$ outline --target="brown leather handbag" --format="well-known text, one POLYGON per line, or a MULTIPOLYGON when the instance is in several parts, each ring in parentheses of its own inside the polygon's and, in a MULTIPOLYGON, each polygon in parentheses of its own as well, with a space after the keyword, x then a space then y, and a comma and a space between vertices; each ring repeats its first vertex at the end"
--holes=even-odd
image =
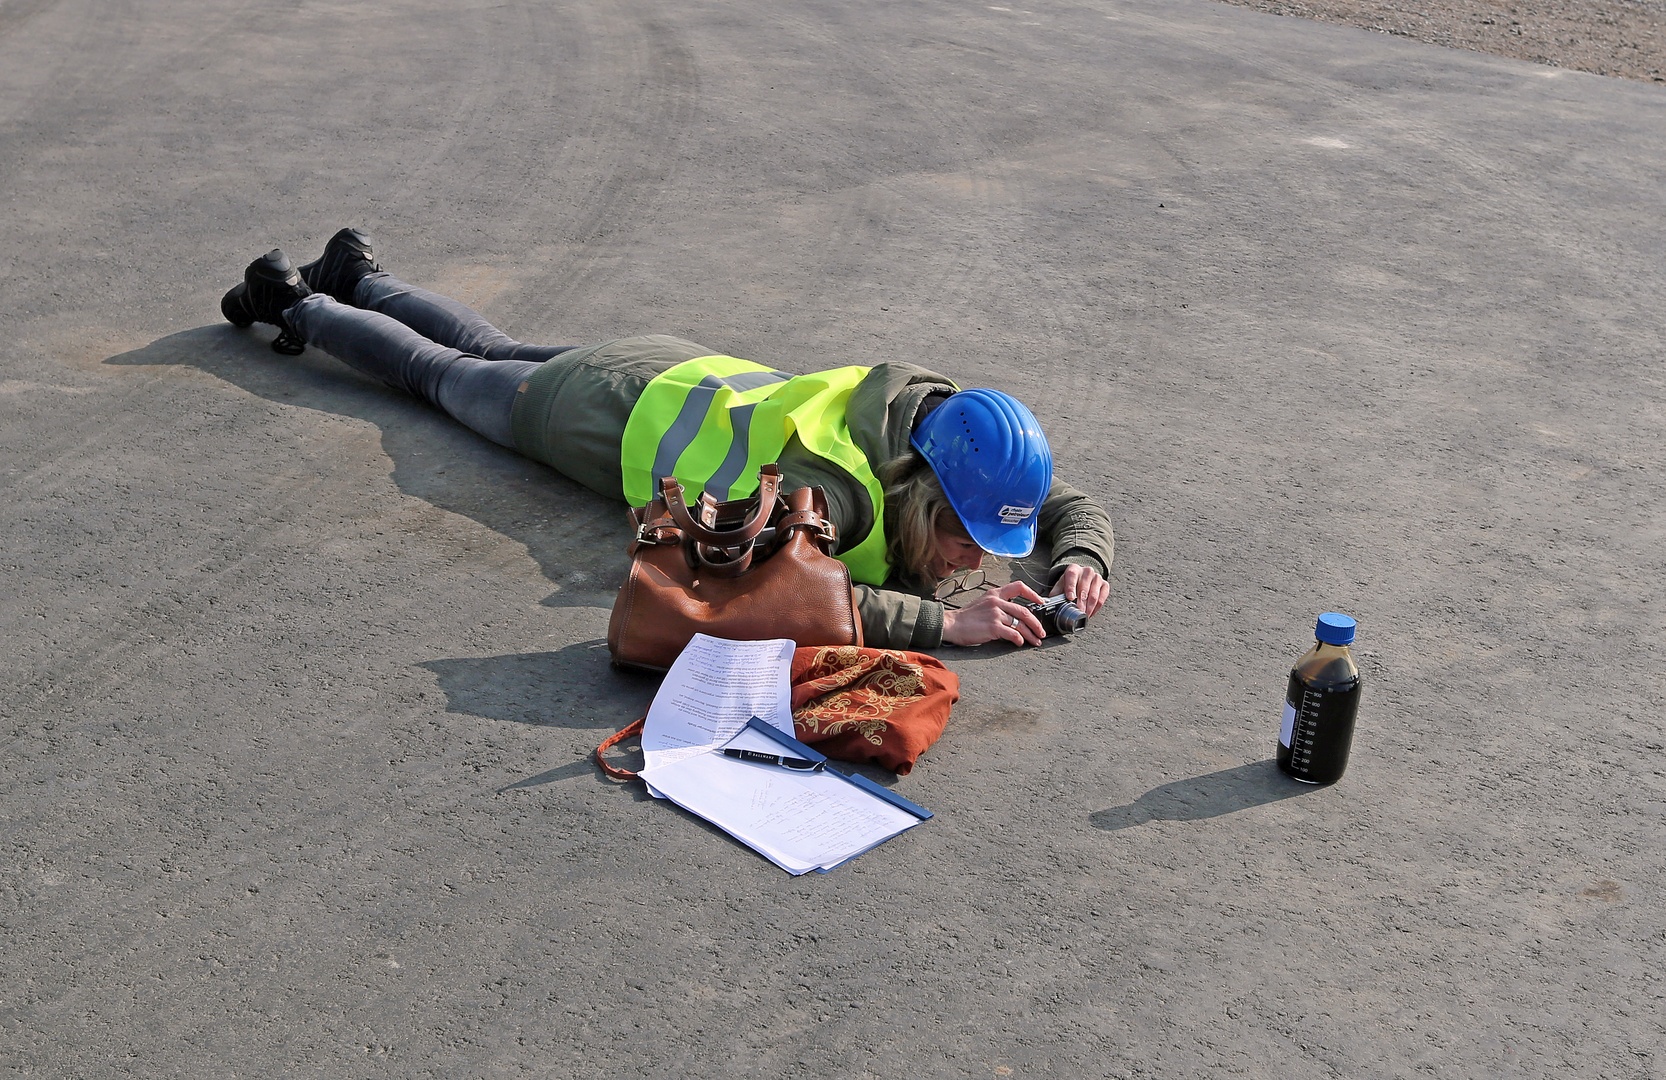
POLYGON ((837 532, 826 516, 826 499, 820 488, 801 488, 781 495, 779 467, 769 463, 761 468, 759 489, 753 497, 719 503, 703 492, 692 510, 685 502, 682 485, 672 477, 660 480, 660 494, 647 506, 629 511, 636 532, 628 549, 633 558, 630 574, 618 593, 610 621, 608 643, 615 665, 664 671, 696 633, 737 640, 788 638, 801 645, 862 645, 863 638, 847 567, 831 556, 837 532))

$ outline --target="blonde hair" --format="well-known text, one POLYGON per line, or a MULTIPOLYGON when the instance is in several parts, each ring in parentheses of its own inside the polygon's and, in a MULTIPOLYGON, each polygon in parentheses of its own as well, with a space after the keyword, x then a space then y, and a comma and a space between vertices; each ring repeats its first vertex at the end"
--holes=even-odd
POLYGON ((884 530, 888 559, 893 569, 904 576, 925 580, 930 579, 929 566, 938 554, 936 533, 939 529, 969 538, 969 534, 951 505, 935 473, 922 455, 911 450, 881 466, 877 474, 883 487, 884 507, 884 530))

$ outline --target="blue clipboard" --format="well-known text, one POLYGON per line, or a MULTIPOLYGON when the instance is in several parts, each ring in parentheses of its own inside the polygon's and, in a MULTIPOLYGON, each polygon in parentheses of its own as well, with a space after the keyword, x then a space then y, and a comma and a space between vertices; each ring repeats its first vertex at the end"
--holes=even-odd
MULTIPOLYGON (((932 812, 897 794, 859 773, 846 773, 836 769, 823 770, 841 778, 868 793, 889 803, 894 806, 923 820, 927 820, 935 816, 932 812)), ((783 747, 785 755, 823 763, 830 760, 824 755, 754 715, 742 730, 761 734, 783 747)))

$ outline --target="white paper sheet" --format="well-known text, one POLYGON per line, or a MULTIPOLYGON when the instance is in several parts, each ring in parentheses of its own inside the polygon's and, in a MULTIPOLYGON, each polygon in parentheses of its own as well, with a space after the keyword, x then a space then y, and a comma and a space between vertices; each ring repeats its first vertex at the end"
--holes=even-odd
POLYGON ((719 826, 792 874, 831 868, 866 851, 918 823, 922 819, 867 792, 832 772, 809 773, 766 764, 744 762, 705 750, 683 759, 641 770, 643 778, 677 804, 719 826))
POLYGON ((790 736, 793 732, 790 699, 790 667, 796 644, 790 640, 734 641, 697 634, 674 662, 648 711, 641 742, 646 771, 723 745, 755 715, 790 736))

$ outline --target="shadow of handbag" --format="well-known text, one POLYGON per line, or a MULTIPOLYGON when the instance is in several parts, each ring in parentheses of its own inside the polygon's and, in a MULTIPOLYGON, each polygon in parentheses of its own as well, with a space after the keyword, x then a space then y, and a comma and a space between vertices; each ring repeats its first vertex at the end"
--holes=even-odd
POLYGON ((732 640, 791 639, 799 645, 862 645, 863 637, 847 567, 832 556, 837 533, 826 515, 826 500, 821 488, 800 488, 782 495, 778 466, 768 463, 761 468, 758 491, 749 498, 720 502, 703 492, 692 509, 686 504, 682 485, 673 478, 662 478, 658 496, 645 507, 632 509, 631 569, 617 596, 610 620, 608 644, 615 665, 665 671, 697 632, 732 640))

